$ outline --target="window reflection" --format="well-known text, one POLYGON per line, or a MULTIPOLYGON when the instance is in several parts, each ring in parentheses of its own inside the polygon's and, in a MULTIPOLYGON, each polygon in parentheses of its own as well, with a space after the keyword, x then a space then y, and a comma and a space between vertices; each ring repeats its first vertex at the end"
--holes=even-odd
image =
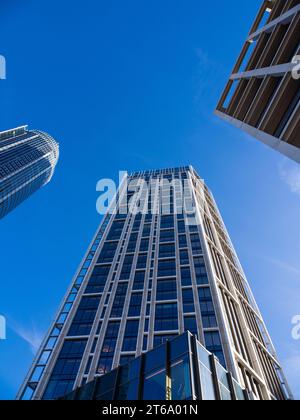
POLYGON ((205 350, 198 342, 197 347, 198 360, 200 365, 200 376, 202 396, 202 400, 216 400, 216 396, 214 386, 212 374, 210 366, 209 354, 205 350))
POLYGON ((179 360, 171 365, 171 400, 188 400, 192 398, 191 386, 190 369, 189 361, 188 356, 184 359, 179 360))
POLYGON ((146 400, 165 400, 166 398, 166 371, 167 370, 163 369, 159 371, 151 374, 150 374, 145 377, 143 395, 143 399, 146 400))

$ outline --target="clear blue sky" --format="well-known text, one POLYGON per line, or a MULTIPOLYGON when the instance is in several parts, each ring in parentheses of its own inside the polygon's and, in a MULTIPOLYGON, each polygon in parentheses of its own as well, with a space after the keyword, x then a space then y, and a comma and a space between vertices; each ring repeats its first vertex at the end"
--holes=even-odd
POLYGON ((0 342, 0 398, 13 398, 33 358, 33 353, 47 328, 74 273, 100 221, 95 209, 97 181, 102 178, 117 178, 119 170, 135 170, 192 164, 212 189, 248 277, 296 396, 300 397, 300 343, 291 338, 291 318, 300 312, 299 212, 300 208, 300 171, 298 166, 213 116, 213 111, 261 1, 242 2, 235 0, 209 2, 196 0, 90 0, 81 1, 35 0, 2 0, 0 22, 1 54, 7 58, 7 81, 0 81, 0 131, 24 124, 50 132, 60 143, 61 157, 53 181, 0 222, 1 254, 0 275, 1 279, 0 312, 8 319, 8 339, 0 342))

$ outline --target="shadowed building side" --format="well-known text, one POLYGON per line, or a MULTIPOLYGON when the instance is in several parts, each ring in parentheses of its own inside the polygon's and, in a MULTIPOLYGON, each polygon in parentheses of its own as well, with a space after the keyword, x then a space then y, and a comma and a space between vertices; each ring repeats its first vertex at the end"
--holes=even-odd
POLYGON ((298 63, 300 63, 300 0, 265 0, 256 18, 216 109, 216 115, 288 157, 300 163, 300 76, 298 63))

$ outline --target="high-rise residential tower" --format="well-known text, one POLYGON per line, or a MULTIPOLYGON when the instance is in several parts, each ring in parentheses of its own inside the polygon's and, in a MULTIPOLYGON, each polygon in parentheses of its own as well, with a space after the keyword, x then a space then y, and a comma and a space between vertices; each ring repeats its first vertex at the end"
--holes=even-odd
POLYGON ((236 63, 217 107, 216 114, 225 120, 290 158, 300 163, 300 39, 300 0, 264 0, 236 63))
MULTIPOLYGON (((264 323, 212 195, 192 167, 177 168, 133 173, 121 183, 116 198, 112 202, 112 210, 117 205, 118 212, 108 210, 76 274, 18 395, 18 399, 56 399, 128 362, 188 330, 197 336, 200 343, 213 353, 241 386, 249 391, 254 398, 266 400, 273 399, 284 400, 292 397, 264 323)), ((177 374, 176 381, 181 381, 177 374)))
POLYGON ((58 160, 59 152, 58 145, 53 138, 47 134, 37 130, 29 131, 25 125, 11 130, 0 132, 0 218, 2 218, 37 190, 51 180, 56 165, 58 160))

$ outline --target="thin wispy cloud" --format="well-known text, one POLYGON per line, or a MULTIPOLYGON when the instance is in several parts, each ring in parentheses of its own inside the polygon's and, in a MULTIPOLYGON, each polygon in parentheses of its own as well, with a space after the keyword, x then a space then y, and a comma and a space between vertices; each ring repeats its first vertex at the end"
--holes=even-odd
POLYGON ((292 392, 294 393, 294 398, 299 400, 300 396, 300 388, 299 384, 300 370, 300 350, 298 349, 293 348, 291 351, 290 355, 284 360, 283 361, 283 367, 287 377, 289 383, 292 388, 292 392))
POLYGON ((9 327, 22 339, 29 345, 31 350, 33 354, 35 354, 39 348, 44 336, 44 332, 40 331, 32 321, 30 326, 26 326, 21 325, 14 321, 10 321, 9 323, 9 327))
POLYGON ((300 169, 299 165, 287 159, 285 159, 279 164, 279 168, 280 176, 283 182, 285 182, 288 186, 291 192, 300 195, 300 169))
POLYGON ((293 265, 284 261, 277 259, 269 257, 262 257, 267 261, 275 265, 283 270, 287 271, 291 273, 295 274, 300 277, 300 268, 296 267, 293 265))
MULTIPOLYGON (((197 59, 198 64, 197 65, 196 83, 195 90, 195 101, 199 106, 203 104, 203 98, 211 98, 211 102, 212 108, 209 112, 211 114, 217 102, 218 97, 221 93, 217 81, 223 78, 225 73, 223 68, 221 68, 220 63, 210 57, 202 48, 198 47, 194 49, 197 59)), ((203 106, 207 114, 207 106, 205 107, 203 106)))
POLYGON ((216 77, 220 70, 218 64, 212 59, 209 56, 204 50, 199 47, 195 49, 195 53, 197 57, 198 65, 198 70, 197 75, 200 76, 198 80, 197 92, 196 99, 200 99, 201 95, 209 89, 211 90, 215 85, 211 83, 216 77))

